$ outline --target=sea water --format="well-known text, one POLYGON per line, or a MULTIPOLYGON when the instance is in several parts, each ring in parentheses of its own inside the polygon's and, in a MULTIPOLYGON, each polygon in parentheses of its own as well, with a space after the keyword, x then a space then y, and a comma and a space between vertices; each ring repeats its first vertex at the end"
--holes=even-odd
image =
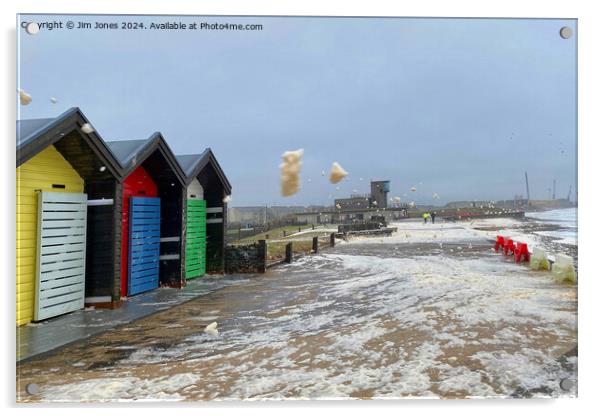
POLYGON ((545 231, 540 231, 536 234, 557 238, 559 243, 574 245, 577 245, 577 218, 578 210, 575 206, 574 208, 559 209, 540 212, 536 212, 526 213, 525 216, 533 219, 538 222, 560 226, 557 230, 545 231))

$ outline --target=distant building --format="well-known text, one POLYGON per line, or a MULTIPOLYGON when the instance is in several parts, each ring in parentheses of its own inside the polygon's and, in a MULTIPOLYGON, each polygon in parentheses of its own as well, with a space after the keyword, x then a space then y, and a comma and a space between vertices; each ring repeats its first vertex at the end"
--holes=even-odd
POLYGON ((348 198, 335 199, 334 203, 336 208, 342 211, 351 211, 361 209, 367 209, 371 207, 372 200, 370 195, 361 196, 359 195, 353 195, 348 198))
POLYGON ((337 210, 344 211, 350 211, 367 209, 372 208, 387 208, 387 196, 390 190, 390 181, 371 181, 371 193, 368 195, 352 195, 348 198, 335 199, 334 204, 337 210))
POLYGON ((399 204, 394 207, 388 207, 387 201, 390 190, 390 181, 372 181, 370 186, 371 194, 363 195, 354 194, 347 198, 339 198, 334 200, 334 207, 330 207, 326 209, 306 211, 300 211, 295 214, 298 222, 313 224, 338 223, 344 223, 358 221, 368 221, 383 218, 388 222, 401 219, 407 217, 407 210, 408 208, 406 204, 399 204))
POLYGON ((266 210, 266 206, 257 206, 253 207, 228 207, 228 219, 231 224, 241 223, 244 224, 262 224, 265 222, 266 210))
POLYGON ((511 200, 485 201, 475 201, 453 201, 446 204, 443 208, 449 209, 462 208, 495 208, 518 209, 524 209, 527 205, 527 200, 519 196, 518 196, 511 200))
POLYGON ((292 206, 249 206, 245 207, 228 207, 228 220, 231 225, 241 225, 246 226, 251 225, 263 225, 267 222, 283 220, 283 218, 291 216, 299 212, 310 211, 318 211, 323 208, 318 206, 314 207, 292 206))
POLYGON ((403 206, 384 209, 373 208, 344 211, 335 210, 331 209, 319 212, 301 212, 296 214, 296 218, 299 223, 316 224, 326 224, 347 223, 363 221, 369 221, 383 218, 388 222, 399 220, 407 217, 407 206, 403 206))
POLYGON ((371 181, 371 193, 372 203, 375 207, 380 208, 387 208, 387 196, 390 191, 390 181, 371 181))

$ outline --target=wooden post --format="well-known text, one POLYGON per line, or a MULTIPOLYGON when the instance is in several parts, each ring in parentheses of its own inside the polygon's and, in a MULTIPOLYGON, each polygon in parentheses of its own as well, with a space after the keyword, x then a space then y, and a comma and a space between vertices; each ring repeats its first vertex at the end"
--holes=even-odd
MULTIPOLYGON (((265 239, 268 240, 269 238, 269 234, 265 234, 265 239)), ((259 241, 261 241, 260 239, 259 241)))
POLYGON ((285 249, 285 262, 288 263, 292 263, 293 259, 293 246, 292 248, 293 243, 291 242, 290 242, 286 244, 285 249))
POLYGON ((315 226, 312 222, 312 230, 315 230, 315 226))
POLYGON ((330 246, 333 247, 335 246, 335 233, 331 233, 330 236, 330 246))
POLYGON ((283 237, 286 237, 286 230, 283 230, 283 237))
POLYGON ((298 230, 298 232, 301 232, 301 228, 299 225, 298 230))
POLYGON ((260 273, 265 273, 267 268, 267 244, 266 240, 258 240, 258 252, 259 262, 257 266, 257 271, 260 273))
POLYGON ((318 237, 316 236, 317 237, 313 237, 312 242, 312 249, 313 253, 318 253, 318 237))

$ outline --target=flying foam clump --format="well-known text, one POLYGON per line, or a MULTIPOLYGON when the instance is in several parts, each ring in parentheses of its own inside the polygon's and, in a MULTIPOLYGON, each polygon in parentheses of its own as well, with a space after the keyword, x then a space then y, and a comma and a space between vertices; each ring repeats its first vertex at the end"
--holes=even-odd
POLYGON ((334 184, 339 182, 345 177, 348 175, 348 172, 344 170, 338 162, 333 162, 333 163, 330 176, 330 182, 334 184))
POLYGON ((416 187, 411 187, 411 189, 409 189, 413 192, 416 192, 416 187))
POLYGON ((303 155, 303 149, 299 149, 295 151, 287 151, 282 154, 283 163, 280 164, 281 176, 281 194, 286 197, 291 196, 298 192, 300 188, 300 183, 301 159, 303 155))
POLYGON ((433 199, 439 199, 439 197, 438 193, 433 193, 433 199))
POLYGON ((222 202, 227 204, 228 203, 232 200, 232 197, 229 195, 228 195, 223 198, 222 202))
POLYGON ((95 131, 93 127, 88 123, 86 123, 81 126, 81 131, 86 134, 89 134, 95 131))
POLYGON ((401 198, 397 196, 393 198, 393 202, 397 204, 400 204, 401 202, 401 198))
POLYGON ((31 103, 32 102, 32 98, 31 95, 30 95, 23 90, 19 90, 19 97, 21 105, 27 105, 31 103))

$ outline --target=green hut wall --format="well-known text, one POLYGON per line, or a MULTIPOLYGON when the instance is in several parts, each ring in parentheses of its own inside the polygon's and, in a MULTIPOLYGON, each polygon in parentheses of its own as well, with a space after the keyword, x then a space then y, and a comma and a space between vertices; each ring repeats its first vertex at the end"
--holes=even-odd
POLYGON ((198 199, 187 199, 187 206, 186 234, 185 275, 186 279, 192 279, 206 274, 206 201, 198 199))

